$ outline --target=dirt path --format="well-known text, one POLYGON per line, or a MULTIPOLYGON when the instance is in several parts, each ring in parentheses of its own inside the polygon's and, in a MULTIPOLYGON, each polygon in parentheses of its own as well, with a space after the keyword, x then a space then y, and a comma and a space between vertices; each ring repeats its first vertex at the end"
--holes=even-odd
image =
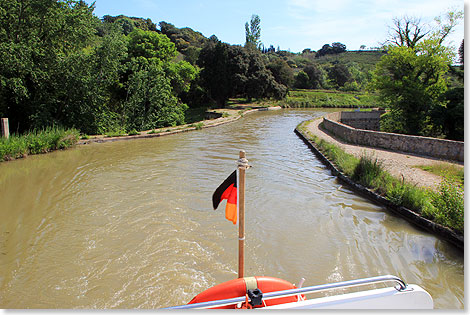
POLYGON ((338 140, 325 130, 318 128, 323 119, 316 119, 307 126, 308 131, 314 135, 338 146, 348 153, 360 157, 365 153, 369 156, 376 157, 382 164, 387 171, 398 178, 404 178, 407 182, 415 184, 419 186, 428 187, 436 189, 441 181, 441 177, 431 173, 427 172, 415 167, 417 165, 428 165, 442 163, 452 164, 463 167, 463 163, 452 163, 438 159, 403 153, 388 150, 348 144, 338 140))

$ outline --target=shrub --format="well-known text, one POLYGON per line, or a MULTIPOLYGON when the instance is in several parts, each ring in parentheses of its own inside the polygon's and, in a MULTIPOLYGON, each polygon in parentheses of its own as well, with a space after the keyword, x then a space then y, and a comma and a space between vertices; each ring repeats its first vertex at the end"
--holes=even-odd
POLYGON ((365 186, 370 187, 381 187, 382 183, 380 182, 384 175, 383 165, 377 159, 373 160, 370 156, 362 155, 358 163, 355 167, 352 175, 352 179, 365 186))
POLYGON ((426 208, 426 214, 440 223, 452 227, 460 232, 464 232, 464 191, 463 187, 456 183, 450 178, 446 176, 440 184, 438 192, 430 192, 431 203, 434 208, 426 208))

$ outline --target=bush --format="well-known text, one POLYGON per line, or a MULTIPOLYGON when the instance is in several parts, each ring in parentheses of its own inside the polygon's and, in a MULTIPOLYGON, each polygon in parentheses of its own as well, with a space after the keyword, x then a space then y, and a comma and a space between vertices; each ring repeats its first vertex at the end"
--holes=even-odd
POLYGON ((449 226, 461 232, 464 232, 464 191, 463 187, 456 183, 450 178, 446 176, 440 184, 438 192, 431 192, 430 194, 432 207, 426 209, 425 214, 439 223, 449 226))
POLYGON ((382 186, 380 182, 379 182, 384 175, 383 165, 377 159, 373 160, 370 156, 363 155, 360 159, 358 163, 355 167, 352 175, 352 179, 365 186, 370 187, 375 187, 382 186))
POLYGON ((402 206, 418 213, 422 213, 424 208, 428 207, 428 191, 406 183, 403 181, 399 181, 395 179, 386 183, 386 197, 393 203, 398 206, 402 206))

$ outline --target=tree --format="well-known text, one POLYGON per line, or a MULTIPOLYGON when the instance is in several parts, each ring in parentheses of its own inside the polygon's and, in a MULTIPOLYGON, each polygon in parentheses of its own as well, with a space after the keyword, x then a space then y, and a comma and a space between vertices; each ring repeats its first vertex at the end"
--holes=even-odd
POLYGON ((208 43, 201 51, 197 62, 198 66, 202 68, 200 74, 201 80, 201 84, 206 90, 210 99, 216 102, 220 106, 225 106, 228 99, 232 94, 231 80, 228 67, 228 51, 229 45, 221 42, 213 35, 208 43))
POLYGON ((265 97, 280 99, 284 98, 287 93, 287 87, 284 85, 277 82, 272 74, 265 66, 260 52, 256 50, 248 49, 247 53, 248 61, 248 68, 245 76, 246 78, 244 91, 244 95, 249 101, 253 98, 257 99, 265 97))
POLYGON ((146 19, 134 17, 130 17, 123 15, 116 16, 104 15, 102 19, 103 24, 117 24, 118 28, 122 34, 127 35, 132 32, 136 27, 144 31, 156 31, 156 27, 155 23, 153 23, 151 19, 146 19))
POLYGON ((346 51, 346 45, 343 44, 338 42, 334 42, 333 44, 332 42, 332 53, 334 54, 338 54, 343 52, 346 51))
POLYGON ((144 31, 136 29, 129 34, 128 51, 130 60, 127 65, 126 99, 123 105, 123 117, 127 129, 143 130, 179 124, 184 122, 184 110, 188 107, 179 100, 180 93, 189 92, 189 85, 196 75, 196 69, 186 61, 175 63, 171 61, 177 55, 175 44, 165 35, 150 31, 144 31))
POLYGON ((174 58, 177 54, 175 46, 169 39, 167 36, 150 31, 145 31, 138 29, 134 29, 129 35, 129 40, 128 49, 130 58, 135 57, 143 57, 148 59, 152 58, 156 58, 162 61, 167 62, 174 58))
POLYGON ((328 78, 338 87, 343 87, 347 82, 351 81, 352 77, 351 74, 348 69, 345 65, 340 63, 337 63, 328 69, 328 78))
POLYGON ((303 71, 308 75, 308 88, 313 89, 319 89, 323 87, 324 83, 324 74, 322 70, 317 66, 314 64, 305 67, 303 71))
POLYGON ((301 70, 301 71, 298 72, 295 78, 294 88, 306 89, 310 88, 309 83, 309 78, 308 74, 301 70))
POLYGON ((442 45, 447 36, 453 32, 456 25, 458 25, 459 21, 463 19, 464 14, 463 11, 450 11, 445 14, 443 19, 441 16, 435 17, 436 29, 432 33, 432 37, 438 41, 438 45, 442 45))
POLYGON ((414 135, 430 135, 436 130, 428 130, 431 110, 445 105, 441 98, 447 89, 444 74, 446 73, 450 58, 444 54, 433 54, 435 47, 420 43, 413 48, 404 46, 393 47, 389 49, 388 54, 382 57, 375 70, 373 84, 379 91, 391 112, 390 118, 402 121, 401 132, 414 135))
POLYGON ((462 66, 463 69, 464 63, 464 40, 462 40, 461 45, 460 45, 458 53, 459 53, 459 62, 462 66))
POLYGON ((207 38, 203 36, 200 32, 195 31, 190 28, 178 28, 171 24, 163 21, 159 23, 161 33, 166 35, 176 46, 176 49, 181 53, 187 57, 187 61, 190 61, 193 65, 196 62, 199 52, 208 40, 207 38))
POLYGON ((332 47, 328 44, 324 44, 321 49, 318 50, 315 57, 318 57, 316 58, 329 54, 331 54, 332 50, 332 47))
POLYGON ((428 27, 422 23, 420 19, 413 17, 405 16, 401 18, 393 18, 393 26, 389 28, 389 37, 385 43, 394 44, 392 45, 408 47, 414 49, 417 43, 429 33, 428 27))
POLYGON ((63 64, 78 51, 86 47, 94 35, 99 19, 93 16, 94 5, 89 6, 82 1, 74 0, 31 0, 27 1, 15 0, 0 1, 0 67, 0 115, 10 118, 10 126, 21 132, 33 127, 41 127, 58 122, 59 117, 56 109, 59 95, 64 91, 64 84, 60 79, 63 75, 63 64))
POLYGON ((247 46, 251 46, 257 49, 259 49, 261 45, 261 41, 260 40, 261 36, 261 32, 260 19, 258 15, 252 15, 250 22, 250 23, 246 22, 245 24, 246 44, 247 46))
POLYGON ((321 49, 317 51, 317 53, 315 57, 319 57, 330 54, 338 54, 343 52, 346 51, 346 45, 343 44, 338 42, 334 42, 331 46, 328 44, 323 45, 321 49))
POLYGON ((435 40, 438 46, 442 45, 447 36, 452 33, 455 27, 463 17, 463 12, 459 11, 450 11, 445 14, 443 19, 440 15, 434 19, 436 25, 434 26, 424 23, 419 18, 405 16, 400 18, 395 17, 393 20, 393 26, 389 27, 389 37, 384 44, 391 44, 395 46, 402 46, 414 49, 419 42, 427 38, 435 40))
POLYGON ((64 86, 58 95, 55 110, 55 116, 62 125, 76 128, 87 134, 103 133, 112 129, 118 129, 122 124, 116 113, 120 111, 120 99, 124 98, 127 93, 121 92, 119 79, 125 70, 124 64, 127 57, 127 40, 119 33, 115 32, 107 35, 102 40, 89 54, 80 51, 61 62, 61 76, 57 78, 55 85, 64 86))
POLYGON ((266 68, 263 60, 263 56, 259 50, 241 47, 220 42, 210 41, 202 50, 198 60, 198 64, 202 69, 200 74, 201 80, 201 85, 207 90, 209 97, 213 100, 220 106, 224 106, 230 97, 244 97, 248 99, 256 98, 269 97, 280 99, 284 98, 287 92, 287 87, 276 81, 271 71, 266 68))
POLYGON ((128 81, 128 97, 124 105, 124 113, 125 125, 128 130, 134 129, 139 130, 144 130, 168 126, 173 126, 179 124, 184 123, 184 111, 188 107, 184 104, 180 103, 172 91, 171 80, 166 74, 162 63, 155 59, 147 60, 143 57, 139 57, 132 60, 130 65, 132 72, 128 81))
POLYGON ((457 91, 445 94, 448 89, 445 76, 454 55, 452 48, 443 45, 444 40, 452 31, 462 17, 463 12, 448 12, 445 16, 445 21, 439 17, 435 19, 436 27, 432 28, 428 25, 422 24, 418 19, 406 17, 401 19, 394 19, 395 29, 388 41, 390 44, 388 54, 382 57, 376 68, 372 85, 378 89, 390 110, 388 117, 383 125, 393 126, 394 130, 385 130, 418 135, 436 136, 446 132, 455 134, 454 130, 448 127, 444 121, 450 121, 448 114, 454 115, 456 121, 460 121, 459 117, 463 116, 463 97, 461 102, 456 99, 464 94, 457 91), (446 111, 446 104, 455 109, 446 111), (400 123, 391 123, 392 119, 400 123), (462 109, 462 113, 457 113, 462 109))
POLYGON ((269 63, 266 67, 269 71, 270 70, 276 81, 277 82, 287 87, 288 87, 292 86, 294 79, 293 71, 291 67, 288 65, 286 61, 280 58, 276 58, 276 59, 269 63))

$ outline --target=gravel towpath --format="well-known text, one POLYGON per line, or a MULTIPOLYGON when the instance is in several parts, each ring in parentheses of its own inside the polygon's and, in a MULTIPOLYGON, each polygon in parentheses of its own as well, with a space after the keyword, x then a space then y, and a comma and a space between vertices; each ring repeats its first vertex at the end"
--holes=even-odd
POLYGON ((436 189, 441 181, 441 177, 414 167, 418 165, 429 165, 439 163, 453 164, 458 166, 463 167, 463 163, 443 161, 438 159, 383 149, 348 144, 333 137, 326 131, 318 126, 324 119, 316 119, 310 123, 307 127, 310 133, 340 147, 347 153, 360 157, 364 154, 377 158, 388 172, 398 178, 404 178, 406 182, 412 183, 424 187, 436 189))

